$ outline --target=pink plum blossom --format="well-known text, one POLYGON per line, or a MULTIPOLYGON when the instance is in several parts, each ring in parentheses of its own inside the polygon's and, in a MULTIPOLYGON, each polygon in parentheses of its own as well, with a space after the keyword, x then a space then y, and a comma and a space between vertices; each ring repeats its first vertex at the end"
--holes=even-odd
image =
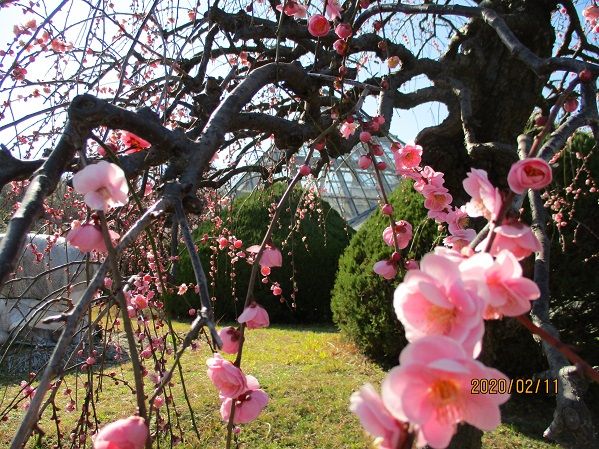
POLYGON ((394 279, 397 275, 397 265, 393 262, 389 260, 383 260, 375 263, 373 267, 373 271, 377 274, 388 280, 394 279))
POLYGON ((138 294, 131 298, 130 304, 140 310, 147 308, 149 303, 148 298, 140 294, 138 294))
MULTIPOLYGON (((513 223, 499 226, 495 228, 496 235, 491 247, 490 252, 493 256, 497 256, 502 250, 508 250, 519 260, 524 259, 534 252, 540 251, 541 245, 529 226, 522 223, 513 223)), ((488 241, 488 237, 477 246, 476 250, 481 250, 485 248, 488 241)))
POLYGON ((123 145, 126 149, 125 153, 130 154, 145 150, 151 146, 149 142, 134 134, 130 132, 126 131, 121 131, 121 141, 123 145))
POLYGON ((338 0, 326 0, 326 11, 325 13, 328 19, 331 20, 339 19, 341 18, 341 14, 342 8, 339 3, 338 0))
MULTIPOLYGON (((248 390, 236 398, 235 399, 235 408, 233 422, 235 424, 243 424, 248 423, 256 419, 269 402, 269 396, 264 390, 257 388, 248 390)), ((223 421, 229 421, 233 399, 227 397, 221 404, 220 411, 223 421)))
POLYGON ((469 244, 476 236, 476 231, 473 229, 467 228, 469 229, 457 229, 450 235, 444 238, 443 243, 447 246, 456 250, 460 250, 469 244))
POLYGON ((224 328, 219 331, 219 335, 221 339, 223 344, 221 350, 226 353, 230 354, 234 354, 238 352, 239 348, 241 335, 239 330, 231 326, 229 326, 224 328))
POLYGON ((344 121, 339 130, 341 134, 345 139, 349 139, 350 136, 354 134, 359 125, 357 122, 352 122, 344 121))
POLYGON ((587 21, 594 25, 597 20, 598 18, 599 20, 599 7, 595 5, 590 5, 583 9, 582 14, 587 21))
POLYGON ((276 9, 283 12, 286 16, 292 16, 296 19, 305 18, 307 14, 306 7, 302 4, 298 2, 291 0, 285 0, 284 5, 277 5, 276 9))
POLYGON ((372 163, 372 159, 367 155, 362 155, 358 160, 358 164, 359 168, 364 169, 364 170, 369 168, 372 163))
POLYGON ((449 233, 453 233, 460 230, 464 230, 468 224, 468 215, 465 211, 463 207, 459 208, 455 208, 447 214, 447 221, 449 233))
POLYGON ((526 313, 530 310, 530 301, 537 299, 540 295, 539 289, 535 282, 522 276, 522 269, 518 261, 513 254, 506 250, 499 252, 494 262, 491 255, 487 253, 478 253, 460 263, 462 278, 466 284, 472 286, 478 295, 484 299, 486 304, 483 315, 484 319, 499 319, 505 316, 516 316, 526 313))
POLYGON ((394 152, 394 158, 396 169, 397 174, 401 174, 407 170, 411 170, 419 165, 421 161, 422 152, 423 150, 421 146, 413 144, 409 144, 402 147, 398 149, 400 150, 394 152))
POLYGON ((382 400, 372 385, 366 384, 358 391, 352 394, 350 400, 350 411, 357 415, 362 425, 367 432, 376 438, 377 447, 380 449, 395 449, 400 446, 400 442, 408 436, 405 430, 406 425, 400 422, 393 417, 386 408, 382 400))
POLYGON ((344 56, 347 52, 348 48, 348 44, 345 40, 341 39, 337 39, 333 44, 334 49, 339 55, 344 56))
POLYGON ((72 179, 73 187, 77 192, 84 195, 84 200, 89 207, 96 210, 102 210, 106 212, 111 207, 116 207, 121 206, 127 203, 129 190, 125 175, 122 169, 115 164, 104 161, 101 161, 95 164, 88 165, 80 171, 74 175, 72 179))
MULTIPOLYGON (((71 229, 66 237, 68 243, 83 252, 97 251, 104 253, 108 251, 99 225, 90 222, 82 223, 78 220, 74 220, 71 224, 71 229)), ((121 236, 114 231, 109 230, 110 237, 113 242, 121 236)))
MULTIPOLYGON (((417 180, 416 181, 413 187, 417 192, 422 193, 425 188, 434 187, 443 187, 444 183, 444 174, 440 172, 437 172, 429 166, 425 166, 420 173, 417 173, 412 170, 412 173, 415 173, 415 176, 410 176, 417 180)), ((409 176, 407 171, 401 175, 409 176)))
POLYGON ((467 174, 467 178, 463 182, 464 190, 473 198, 465 205, 465 209, 469 216, 474 217, 482 216, 489 220, 495 218, 501 206, 501 196, 499 190, 493 187, 488 178, 486 171, 474 168, 467 174))
MULTIPOLYGON (((260 259, 259 264, 263 267, 282 267, 282 254, 278 248, 271 244, 266 244, 260 259)), ((248 252, 256 254, 259 253, 260 245, 253 245, 247 248, 248 252)))
POLYGON ((211 381, 219 390, 220 395, 224 397, 231 398, 237 397, 246 391, 248 387, 246 377, 240 369, 224 358, 219 354, 214 354, 211 358, 207 359, 206 363, 208 367, 207 374, 211 381))
POLYGON ((512 165, 508 174, 507 180, 511 190, 517 194, 521 194, 527 189, 538 190, 543 188, 552 182, 552 172, 550 167, 547 162, 540 158, 528 158, 518 161, 512 165))
POLYGON ((323 15, 318 14, 311 17, 308 22, 308 30, 310 34, 316 37, 323 37, 329 33, 331 26, 329 22, 323 15))
POLYGON ((509 394, 504 393, 490 394, 472 394, 472 379, 495 379, 499 382, 509 383, 509 379, 502 373, 472 359, 459 344, 449 338, 441 336, 428 336, 408 345, 400 354, 400 366, 393 368, 382 383, 382 400, 388 411, 399 421, 408 422, 418 426, 418 446, 430 445, 433 449, 442 449, 448 446, 460 422, 465 422, 485 431, 494 429, 501 421, 499 406, 508 400, 509 394))
POLYGON ((574 96, 571 96, 565 100, 562 107, 563 107, 564 111, 565 111, 569 113, 575 112, 579 105, 578 99, 574 96))
POLYGON ((423 188, 422 193, 425 198, 424 207, 431 211, 442 211, 448 208, 454 198, 449 193, 447 188, 432 185, 428 185, 423 188))
POLYGON ((143 449, 147 440, 149 435, 149 431, 144 419, 138 416, 133 416, 115 421, 103 427, 93 439, 93 449, 143 449))
POLYGON ((352 34, 352 28, 350 24, 346 23, 341 23, 336 26, 335 31, 335 32, 340 39, 345 39, 349 38, 352 34))
POLYGON ((480 353, 484 328, 482 316, 483 304, 482 300, 467 290, 461 279, 458 264, 455 259, 438 254, 429 253, 422 258, 419 270, 408 270, 403 282, 397 287, 394 296, 394 306, 397 317, 404 327, 407 340, 413 342, 430 335, 441 335, 448 336, 462 345, 468 353, 475 357, 480 353))
POLYGON ((238 317, 237 321, 241 324, 245 323, 249 329, 254 329, 268 327, 270 323, 268 314, 266 310, 254 301, 248 306, 250 307, 245 308, 241 315, 238 317))
POLYGON ((364 143, 367 143, 371 141, 372 137, 371 133, 367 131, 362 131, 359 136, 360 141, 364 143))
MULTIPOLYGON (((404 220, 399 221, 395 222, 394 231, 396 236, 399 249, 403 249, 407 247, 412 237, 412 225, 408 222, 404 220)), ((388 226, 383 232, 383 239, 385 243, 389 246, 393 247, 394 243, 393 232, 391 226, 388 226)))
POLYGON ((188 288, 187 284, 185 283, 184 283, 180 285, 178 289, 177 294, 178 295, 182 296, 183 295, 187 292, 188 288))

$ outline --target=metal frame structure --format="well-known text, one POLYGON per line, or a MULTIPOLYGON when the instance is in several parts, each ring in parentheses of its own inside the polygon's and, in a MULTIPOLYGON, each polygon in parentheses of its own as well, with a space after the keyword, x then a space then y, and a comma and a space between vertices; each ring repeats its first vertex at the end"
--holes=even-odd
MULTIPOLYGON (((358 158, 367 152, 365 145, 360 143, 348 154, 334 160, 316 182, 320 196, 330 204, 352 227, 357 228, 380 204, 380 194, 373 167, 362 169, 358 166, 358 158)), ((383 156, 377 156, 377 161, 384 161, 387 165, 387 169, 380 172, 386 192, 392 191, 400 182, 400 177, 395 174, 393 155, 391 149, 392 140, 386 137, 380 138, 373 138, 383 147, 383 156)), ((227 195, 234 196, 252 191, 264 182, 258 173, 246 173, 225 187, 224 191, 227 195)), ((306 150, 302 149, 295 157, 289 167, 295 170, 304 162, 306 155, 306 150)), ((258 163, 268 160, 276 160, 272 154, 265 154, 258 163)), ((302 182, 306 188, 311 181, 307 180, 302 182)), ((397 139, 393 139, 393 141, 402 143, 397 139)), ((276 152, 281 155, 285 153, 276 152)))

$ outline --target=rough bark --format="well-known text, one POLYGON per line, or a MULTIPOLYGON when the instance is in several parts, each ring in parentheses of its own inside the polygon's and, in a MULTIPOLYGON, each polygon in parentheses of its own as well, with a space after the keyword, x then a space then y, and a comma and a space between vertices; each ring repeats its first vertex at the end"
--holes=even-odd
MULTIPOLYGON (((417 141, 425 150, 423 162, 445 173, 446 184, 457 197, 464 199, 460 183, 471 167, 483 168, 488 171, 491 180, 499 187, 506 187, 505 180, 510 165, 517 160, 516 139, 523 129, 540 96, 545 80, 539 77, 519 59, 511 55, 509 50, 497 36, 496 32, 481 19, 475 17, 462 30, 463 36, 455 38, 441 61, 444 68, 443 77, 433 80, 437 86, 454 89, 460 89, 468 98, 456 98, 448 105, 449 117, 440 126, 424 129, 417 137, 417 141), (466 136, 473 144, 494 143, 487 145, 465 146, 466 136), (467 122, 468 137, 462 124, 464 117, 467 122), (470 108, 464 112, 464 103, 459 100, 465 101, 470 108), (468 120, 469 116, 477 119, 468 120)), ((542 57, 550 56, 554 40, 554 33, 550 20, 554 3, 542 0, 516 2, 495 1, 489 6, 504 14, 504 18, 517 37, 535 54, 542 57)))
MULTIPOLYGON (((467 199, 461 185, 471 167, 486 169, 493 184, 505 190, 507 173, 511 164, 517 160, 517 137, 522 131, 541 94, 545 79, 540 78, 521 61, 512 55, 493 29, 481 19, 473 18, 462 31, 463 35, 455 39, 449 50, 441 61, 446 69, 441 78, 433 79, 435 85, 456 92, 454 100, 447 103, 449 116, 441 125, 425 129, 415 139, 424 149, 423 162, 444 173, 447 186, 454 197, 455 203, 460 204, 467 199)), ((551 12, 556 3, 541 0, 518 2, 494 1, 488 6, 508 15, 504 18, 519 39, 538 56, 546 57, 550 56, 554 41, 554 32, 551 23, 551 12)), ((450 447, 456 449, 481 449, 482 432, 468 425, 462 425, 450 447)), ((495 332, 492 339, 487 338, 485 351, 494 354, 502 344, 502 337, 495 332)))

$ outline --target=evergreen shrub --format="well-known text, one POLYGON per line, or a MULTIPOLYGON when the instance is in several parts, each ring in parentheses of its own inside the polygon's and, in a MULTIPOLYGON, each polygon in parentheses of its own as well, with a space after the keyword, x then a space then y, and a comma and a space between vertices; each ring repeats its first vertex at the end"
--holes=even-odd
MULTIPOLYGON (((266 308, 273 323, 310 323, 331 321, 330 294, 334 281, 339 258, 354 232, 330 205, 312 193, 296 187, 291 195, 273 234, 272 241, 281 250, 283 257, 283 267, 272 268, 269 279, 280 284, 284 294, 275 297, 271 290, 271 283, 263 284, 259 273, 254 292, 255 299, 266 308)), ((287 185, 277 183, 269 188, 257 190, 251 194, 240 196, 234 200, 230 208, 219 213, 223 225, 217 230, 214 223, 220 220, 205 221, 193 233, 204 269, 212 284, 210 288, 217 320, 233 321, 242 311, 250 275, 251 267, 243 257, 232 263, 235 253, 219 249, 215 239, 226 228, 230 234, 243 241, 243 248, 260 244, 270 221, 269 212, 282 195, 287 185), (201 242, 204 235, 209 235, 207 241, 201 242)), ((184 296, 168 295, 165 302, 167 311, 176 316, 187 316, 189 307, 199 307, 199 297, 190 289, 184 296)), ((182 251, 176 283, 194 283, 193 270, 187 253, 182 251)))
MULTIPOLYGON (((373 272, 373 263, 391 256, 393 250, 382 241, 382 232, 389 224, 388 217, 382 215, 379 210, 365 221, 354 236, 339 262, 339 269, 332 294, 331 304, 333 311, 333 320, 344 334, 366 355, 384 365, 396 365, 398 355, 406 344, 403 329, 394 312, 392 303, 394 290, 401 280, 400 276, 391 281, 385 280, 373 272)), ((394 208, 394 216, 396 220, 404 219, 412 224, 414 235, 412 246, 401 251, 410 258, 419 259, 434 247, 439 234, 435 222, 427 219, 422 196, 413 189, 411 180, 404 180, 388 197, 394 208)))

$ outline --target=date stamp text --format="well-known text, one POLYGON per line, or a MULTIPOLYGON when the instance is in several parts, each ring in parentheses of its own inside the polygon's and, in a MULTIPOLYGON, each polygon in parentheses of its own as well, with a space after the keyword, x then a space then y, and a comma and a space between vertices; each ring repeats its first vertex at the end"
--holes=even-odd
POLYGON ((513 394, 558 394, 558 379, 535 379, 527 378, 511 379, 479 378, 471 379, 471 394, 513 394))

